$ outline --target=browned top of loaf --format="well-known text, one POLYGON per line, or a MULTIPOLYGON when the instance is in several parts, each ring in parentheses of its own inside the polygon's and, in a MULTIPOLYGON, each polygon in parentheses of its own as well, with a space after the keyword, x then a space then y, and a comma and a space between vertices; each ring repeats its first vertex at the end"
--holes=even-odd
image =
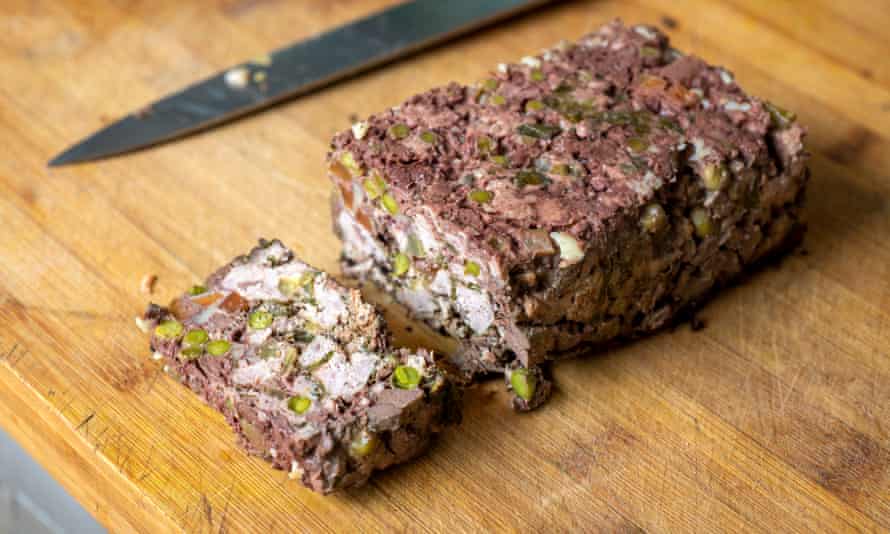
POLYGON ((402 105, 370 117, 361 140, 351 131, 340 132, 333 140, 332 157, 348 150, 362 167, 382 172, 402 212, 409 215, 424 206, 434 211, 437 216, 469 233, 478 247, 517 260, 527 258, 522 235, 530 229, 567 232, 587 243, 624 209, 634 209, 650 200, 656 190, 689 167, 699 172, 704 165, 722 162, 737 171, 755 166, 775 175, 782 165, 768 148, 771 113, 765 102, 745 94, 728 71, 671 49, 666 36, 651 26, 625 26, 617 20, 571 44, 565 43, 515 64, 500 65, 490 78, 468 87, 454 83, 412 97, 402 105), (469 194, 474 191, 490 191, 490 201, 477 203, 469 194))

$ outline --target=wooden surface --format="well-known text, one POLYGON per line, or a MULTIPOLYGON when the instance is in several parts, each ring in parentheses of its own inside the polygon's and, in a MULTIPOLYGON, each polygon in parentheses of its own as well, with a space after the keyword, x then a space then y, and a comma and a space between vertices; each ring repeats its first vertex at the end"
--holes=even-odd
MULTIPOLYGON (((0 8, 0 361, 0 423, 101 521, 115 531, 433 530, 438 531, 507 530, 798 531, 890 529, 890 60, 890 8, 886 2, 651 0, 572 2, 546 9, 205 135, 106 163, 51 170, 44 163, 60 149, 112 119, 205 74, 392 3, 384 1, 45 1, 5 0, 0 8), (630 22, 670 24, 675 45, 730 68, 746 89, 796 111, 810 130, 812 174, 806 247, 719 296, 701 313, 708 327, 695 333, 687 325, 601 355, 556 365, 557 390, 549 404, 531 415, 513 415, 498 381, 469 392, 463 426, 447 433, 422 461, 388 471, 354 494, 323 498, 302 489, 265 464, 240 453, 226 424, 187 390, 160 373, 133 321, 149 297, 138 290, 143 274, 160 276, 153 299, 163 302, 263 236, 279 236, 316 266, 335 271, 337 246, 330 227, 323 159, 329 137, 359 117, 394 104, 415 92, 453 79, 473 81, 499 61, 532 53, 565 37, 577 37, 618 15, 630 22)), ((407 334, 396 319, 400 342, 420 343, 423 334, 407 334)))

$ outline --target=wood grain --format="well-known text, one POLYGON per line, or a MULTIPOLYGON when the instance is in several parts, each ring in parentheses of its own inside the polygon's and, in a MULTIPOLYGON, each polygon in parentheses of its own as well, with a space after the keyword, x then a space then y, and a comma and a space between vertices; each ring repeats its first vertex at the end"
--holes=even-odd
MULTIPOLYGON (((103 163, 49 170, 44 163, 58 151, 109 120, 206 74, 393 3, 380 0, 338 0, 298 3, 249 0, 124 2, 11 0, 0 7, 0 147, 0 222, 0 422, 98 519, 114 531, 166 532, 581 530, 618 531, 881 531, 890 528, 890 64, 886 52, 890 11, 885 2, 687 0, 567 1, 335 86, 244 121, 158 149, 103 163), (349 125, 349 115, 368 115, 432 85, 481 77, 495 63, 528 54, 566 37, 578 36, 613 18, 659 24, 668 16, 675 45, 730 68, 747 89, 797 111, 810 132, 813 177, 809 205, 810 230, 803 248, 717 297, 701 313, 708 327, 696 333, 684 326, 603 354, 556 365, 557 391, 549 405, 531 415, 514 415, 498 382, 482 384, 468 393, 465 421, 419 461, 384 473, 362 491, 326 498, 305 491, 262 462, 241 454, 223 420, 149 361, 145 338, 132 324, 149 298, 138 290, 143 274, 158 274, 154 300, 163 302, 263 236, 279 236, 321 269, 336 270, 337 244, 330 227, 322 159, 332 133, 349 125)), ((388 310, 400 343, 425 344, 433 341, 421 327, 409 330, 397 310, 388 310)))

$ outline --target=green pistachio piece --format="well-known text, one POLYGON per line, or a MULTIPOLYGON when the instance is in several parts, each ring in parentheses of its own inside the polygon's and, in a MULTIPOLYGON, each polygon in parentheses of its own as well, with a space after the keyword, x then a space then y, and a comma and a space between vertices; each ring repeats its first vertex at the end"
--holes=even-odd
POLYGON ((538 81, 543 81, 545 78, 544 74, 541 69, 535 68, 530 71, 530 79, 533 81, 540 82, 538 81))
POLYGON ((572 173, 568 164, 561 163, 559 164, 554 164, 550 170, 551 173, 564 176, 568 176, 572 173))
POLYGON ((207 342, 209 338, 208 334, 205 330, 201 329, 194 329, 187 332, 183 337, 182 342, 184 346, 202 346, 207 342))
POLYGON ((223 356, 230 350, 231 346, 230 342, 223 340, 214 340, 207 343, 206 348, 207 352, 211 355, 217 357, 223 356))
POLYGON ((550 181, 545 175, 539 172, 530 170, 522 170, 517 173, 514 179, 514 183, 518 187, 545 185, 549 183, 550 181))
POLYGON ((252 329, 258 330, 268 328, 272 324, 274 317, 270 312, 262 310, 255 310, 248 315, 248 326, 252 329))
POLYGON ((491 137, 483 135, 478 138, 476 142, 477 149, 480 155, 481 154, 487 155, 493 150, 494 146, 494 142, 491 137))
POLYGON ((204 348, 201 346, 186 346, 184 345, 180 352, 180 357, 186 360, 193 360, 198 358, 203 355, 204 348))
POLYGON ((385 193, 387 185, 383 177, 374 171, 370 176, 363 181, 362 185, 369 199, 373 200, 376 199, 385 193))
POLYGON ((299 352, 295 346, 287 344, 284 350, 284 357, 282 365, 282 371, 285 375, 289 374, 297 366, 298 360, 299 352))
POLYGON ((493 78, 489 78, 484 80, 480 83, 480 87, 485 90, 491 92, 495 91, 499 86, 499 81, 493 78))
POLYGON ((771 118, 771 125, 776 128, 784 129, 796 120, 796 114, 769 102, 765 102, 764 106, 769 113, 771 118))
POLYGON ((410 268, 411 264, 411 259, 407 255, 402 253, 399 253, 394 256, 393 261, 393 275, 400 277, 407 273, 410 268))
POLYGON ((479 276, 481 272, 481 268, 479 264, 471 260, 466 260, 464 268, 464 274, 475 277, 479 276))
POLYGON ((497 94, 493 94, 488 100, 489 103, 494 106, 502 106, 506 104, 506 99, 503 95, 497 94))
POLYGON ((439 141, 439 136, 435 132, 429 131, 424 131, 419 136, 421 140, 429 144, 437 144, 439 141))
POLYGON ((283 276, 279 278, 278 285, 278 289, 283 295, 287 297, 291 297, 296 294, 300 287, 300 279, 293 277, 285 277, 283 276))
POLYGON ((349 451, 352 456, 356 458, 362 458, 372 453, 376 448, 379 441, 376 435, 363 429, 352 441, 350 444, 349 451))
POLYGON ((504 167, 508 166, 509 162, 508 158, 503 155, 492 155, 489 159, 494 163, 500 166, 504 167))
POLYGON ((406 247, 406 251, 410 256, 415 257, 425 257, 426 255, 423 245, 420 239, 414 234, 410 234, 407 239, 406 247))
POLYGON ((193 285, 188 291, 189 295, 196 296, 207 292, 207 288, 205 286, 201 285, 193 285))
POLYGON ((517 131, 519 134, 537 139, 550 139, 559 134, 562 130, 559 126, 547 124, 523 124, 517 127, 517 131))
POLYGON ((409 127, 405 124, 401 123, 398 123, 393 125, 388 128, 387 132, 390 137, 395 140, 400 140, 405 138, 409 135, 410 131, 409 127))
POLYGON ((489 191, 483 190, 473 190, 468 195, 469 199, 475 202, 480 204, 484 204, 490 202, 493 197, 493 193, 489 191))
POLYGON ((650 233, 655 233, 667 226, 667 216, 662 206, 656 203, 645 205, 641 214, 640 223, 644 230, 650 233))
POLYGON ((305 413, 311 406, 312 402, 309 398, 301 396, 296 396, 288 398, 287 405, 290 410, 299 415, 305 413))
POLYGON ((529 113, 542 110, 545 106, 543 102, 539 100, 533 100, 535 99, 527 101, 525 107, 525 111, 529 113))
POLYGON ((641 57, 648 58, 660 57, 661 52, 658 48, 647 46, 643 46, 640 50, 641 57))
POLYGON ((179 322, 173 319, 169 319, 162 322, 156 327, 154 332, 156 336, 165 339, 173 339, 178 337, 183 332, 183 325, 179 322))
POLYGON ((414 389, 419 385, 421 377, 419 371, 413 367, 404 365, 400 365, 393 371, 393 381, 395 386, 404 389, 414 389))
POLYGON ((690 218, 693 224, 696 235, 701 238, 704 238, 712 234, 714 230, 713 222, 707 210, 703 208, 694 208, 690 214, 690 218))
POLYGON ((719 164, 713 164, 705 167, 702 174, 702 180, 707 190, 714 191, 720 190, 729 178, 729 171, 725 165, 719 164))
POLYGON ((510 383, 515 394, 521 398, 527 401, 531 400, 534 395, 536 387, 536 379, 535 375, 530 373, 526 368, 519 368, 512 371, 510 375, 510 383))
POLYGON ((346 150, 340 157, 340 161, 344 166, 349 171, 352 176, 358 176, 362 174, 362 170, 361 166, 357 163, 352 153, 346 150))
POLYGON ((635 137, 628 139, 627 144, 628 148, 632 151, 636 153, 640 153, 644 151, 649 147, 649 143, 643 139, 638 137, 635 137))
POLYGON ((399 214, 399 207, 397 202, 393 196, 388 193, 384 193, 382 196, 380 201, 383 208, 387 213, 394 216, 399 214))

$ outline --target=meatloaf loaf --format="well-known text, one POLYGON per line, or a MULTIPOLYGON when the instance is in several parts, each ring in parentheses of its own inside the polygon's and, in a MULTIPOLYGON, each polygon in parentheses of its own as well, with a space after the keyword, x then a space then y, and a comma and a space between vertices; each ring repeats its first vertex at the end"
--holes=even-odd
POLYGON ((343 242, 344 272, 374 280, 424 321, 463 341, 456 363, 469 375, 504 371, 519 410, 541 403, 549 388, 537 368, 547 360, 654 331, 768 254, 782 249, 802 235, 802 206, 808 175, 802 129, 793 114, 743 91, 729 71, 673 49, 664 34, 650 26, 625 26, 617 20, 573 43, 564 43, 514 64, 502 64, 486 78, 468 87, 454 83, 418 95, 335 136, 329 156, 329 175, 335 184, 334 225, 343 242))
POLYGON ((423 451, 439 428, 459 419, 458 393, 426 350, 392 349, 380 314, 355 291, 340 286, 326 275, 301 262, 278 241, 263 241, 247 255, 239 257, 179 298, 168 308, 150 305, 145 317, 154 329, 150 345, 159 359, 164 359, 171 372, 223 414, 249 452, 270 461, 276 468, 287 470, 309 488, 322 493, 363 484, 373 471, 410 459, 423 451))

